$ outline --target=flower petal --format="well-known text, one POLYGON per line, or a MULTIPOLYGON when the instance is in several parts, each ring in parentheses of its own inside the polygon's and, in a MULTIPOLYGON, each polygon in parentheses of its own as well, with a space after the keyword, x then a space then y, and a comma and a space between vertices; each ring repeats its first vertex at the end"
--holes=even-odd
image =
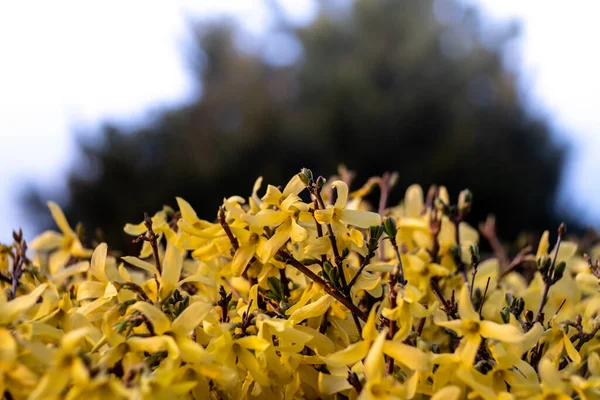
POLYGON ((458 307, 459 316, 464 320, 479 321, 480 319, 479 314, 474 310, 470 295, 469 288, 465 284, 461 289, 459 300, 458 307))
POLYGON ((352 225, 357 227, 366 229, 367 228, 381 224, 381 218, 379 214, 373 212, 365 211, 352 210, 348 209, 343 209, 340 216, 340 221, 348 225, 352 225))
POLYGON ((309 304, 293 312, 289 318, 290 321, 297 324, 306 319, 314 317, 319 316, 325 313, 329 308, 334 299, 328 295, 324 295, 316 301, 309 304))
POLYGON ((30 247, 37 251, 49 251, 60 247, 62 243, 64 238, 62 234, 54 231, 45 231, 34 239, 31 243, 30 247))
POLYGON ((344 209, 347 203, 348 194, 349 190, 347 185, 345 182, 338 180, 339 181, 334 181, 331 185, 332 188, 336 189, 337 194, 337 198, 334 207, 337 209, 344 209))
POLYGON ((242 220, 254 227, 269 227, 276 226, 284 222, 288 218, 288 214, 281 211, 273 210, 267 209, 269 210, 263 210, 256 214, 257 215, 245 214, 242 216, 242 220))
POLYGON ((62 210, 55 202, 49 201, 47 204, 51 212, 51 214, 59 229, 67 236, 76 237, 75 233, 70 226, 62 210))
POLYGON ((271 260, 276 253, 283 247, 285 243, 289 240, 291 232, 291 224, 289 220, 283 224, 279 226, 273 236, 266 242, 258 247, 257 251, 260 261, 264 264, 271 260))
POLYGON ((96 279, 101 282, 107 282, 107 278, 105 272, 105 266, 107 255, 107 243, 102 243, 97 246, 92 255, 91 260, 91 266, 90 270, 96 279))
POLYGON ((149 321, 152 325, 154 331, 157 335, 161 335, 166 332, 170 330, 171 323, 167 316, 160 310, 154 306, 149 303, 143 301, 139 301, 134 304, 128 307, 127 314, 131 314, 134 311, 138 311, 144 315, 149 321))
POLYGON ((362 341, 352 344, 345 348, 326 357, 325 360, 327 364, 334 367, 338 366, 342 366, 353 365, 357 362, 361 360, 366 356, 369 351, 371 342, 369 341, 362 341))
POLYGON ((129 338, 126 342, 130 349, 134 351, 154 353, 162 351, 168 351, 168 357, 172 359, 177 359, 180 355, 179 349, 174 339, 169 336, 162 336, 144 337, 134 336, 129 338))
POLYGON ((187 335, 204 321, 205 318, 213 307, 209 304, 202 301, 197 301, 190 304, 171 324, 171 331, 176 336, 183 336, 187 335))
POLYGON ((238 277, 242 274, 244 270, 256 252, 256 245, 247 244, 239 247, 235 253, 230 266, 233 276, 238 277))
POLYGON ((404 344, 400 342, 390 341, 385 341, 383 348, 383 352, 394 359, 412 370, 426 372, 431 370, 432 366, 431 358, 427 354, 415 347, 404 344))
POLYGON ((379 335, 371 347, 365 359, 364 364, 364 370, 367 381, 371 380, 376 381, 380 379, 384 376, 384 361, 383 350, 386 339, 387 333, 387 329, 384 329, 379 335))
POLYGON ((293 243, 301 242, 307 239, 308 237, 308 231, 297 223, 295 219, 291 218, 291 238, 293 243))
POLYGON ((523 339, 523 335, 520 330, 516 327, 512 325, 508 324, 500 324, 490 321, 485 320, 480 322, 480 331, 481 335, 487 338, 497 339, 502 342, 509 343, 520 343, 523 339))

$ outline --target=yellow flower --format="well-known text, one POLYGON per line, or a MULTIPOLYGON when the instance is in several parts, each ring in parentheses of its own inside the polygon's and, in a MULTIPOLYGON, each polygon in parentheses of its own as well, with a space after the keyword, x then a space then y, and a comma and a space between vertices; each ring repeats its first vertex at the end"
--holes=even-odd
POLYGON ((76 234, 70 226, 64 214, 58 205, 53 202, 48 202, 48 206, 51 212, 53 218, 61 233, 53 231, 45 231, 33 240, 30 247, 38 252, 51 252, 49 260, 49 273, 55 274, 66 265, 71 257, 80 258, 90 258, 92 251, 84 248, 76 234))
POLYGON ((522 333, 514 326, 507 324, 500 324, 486 320, 482 321, 478 313, 474 310, 467 286, 463 286, 461 290, 458 306, 460 319, 447 321, 436 321, 437 325, 450 329, 462 336, 460 351, 465 364, 471 365, 475 359, 482 337, 495 339, 501 342, 514 343, 518 342, 522 340, 522 333))
POLYGON ((315 219, 321 224, 331 224, 336 236, 351 242, 352 240, 350 232, 347 225, 355 226, 364 229, 381 224, 381 217, 377 213, 366 211, 359 211, 346 208, 348 196, 348 187, 344 181, 336 181, 331 184, 332 188, 337 189, 337 198, 334 205, 327 205, 325 210, 315 210, 315 219))

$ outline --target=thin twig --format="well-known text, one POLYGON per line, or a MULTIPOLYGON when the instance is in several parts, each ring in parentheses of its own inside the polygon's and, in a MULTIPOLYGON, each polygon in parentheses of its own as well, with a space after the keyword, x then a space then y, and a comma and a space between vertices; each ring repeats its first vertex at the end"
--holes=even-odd
POLYGON ((362 320, 366 322, 367 318, 366 314, 352 303, 345 295, 335 288, 330 285, 319 276, 291 255, 280 249, 277 254, 293 267, 297 269, 315 283, 321 286, 326 292, 337 300, 350 310, 353 315, 355 315, 362 320))
POLYGON ((239 243, 237 239, 233 234, 226 220, 225 211, 223 206, 219 206, 218 216, 218 220, 223 229, 228 237, 231 243, 233 249, 232 254, 236 252, 239 247, 239 243))
POLYGON ((552 277, 556 264, 556 262, 562 240, 563 235, 566 230, 565 225, 563 222, 558 229, 558 235, 556 244, 555 249, 555 253, 550 267, 546 273, 544 277, 544 289, 540 303, 537 310, 534 322, 542 322, 542 312, 544 307, 547 300, 548 293, 550 288, 555 282, 552 277))
POLYGON ((16 295, 19 280, 23 272, 23 265, 26 259, 27 244, 23 237, 23 233, 20 228, 18 232, 13 231, 14 245, 16 252, 14 259, 13 269, 11 275, 11 288, 9 294, 9 299, 14 299, 16 295))

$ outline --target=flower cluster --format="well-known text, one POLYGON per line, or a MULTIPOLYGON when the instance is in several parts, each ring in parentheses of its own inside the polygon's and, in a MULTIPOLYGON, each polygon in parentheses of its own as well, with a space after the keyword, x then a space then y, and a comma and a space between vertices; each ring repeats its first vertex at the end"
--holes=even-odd
POLYGON ((235 196, 224 199, 213 222, 200 219, 190 203, 177 197, 178 210, 167 207, 137 224, 127 224, 123 230, 142 246, 137 256, 124 256, 104 244, 85 241, 79 230, 72 229, 58 205, 48 204, 60 232, 47 231, 27 245, 21 232, 15 232, 13 245, 0 247, 0 391, 9 399, 99 398, 169 399, 247 399, 343 398, 356 399, 544 399, 600 399, 600 315, 600 266, 594 261, 599 249, 592 250, 592 256, 579 256, 576 243, 566 241, 564 224, 558 230, 553 249, 548 231, 542 236, 536 253, 522 251, 511 261, 493 235, 493 220, 479 228, 496 253, 483 261, 478 245, 480 233, 464 221, 472 205, 472 193, 463 190, 454 204, 444 187, 432 187, 425 195, 419 185, 409 187, 400 206, 387 207, 385 203, 396 176, 374 177, 355 192, 349 192, 350 175, 345 171, 328 182, 305 168, 282 188, 268 185, 265 190, 259 177, 249 198, 235 196), (379 209, 373 213, 366 199, 378 187, 380 191, 379 209))

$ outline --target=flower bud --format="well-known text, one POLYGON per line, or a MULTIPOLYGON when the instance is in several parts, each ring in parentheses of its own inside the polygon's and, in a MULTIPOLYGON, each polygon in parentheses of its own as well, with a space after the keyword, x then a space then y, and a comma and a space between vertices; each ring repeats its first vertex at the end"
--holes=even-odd
POLYGON ((311 184, 313 180, 313 175, 311 170, 307 168, 302 168, 299 174, 298 173, 299 177, 303 183, 307 186, 311 184))
POLYGON ((480 255, 479 248, 477 244, 474 244, 470 246, 471 258, 471 262, 474 266, 475 265, 479 264, 480 260, 480 255))
POLYGON ((510 319, 510 309, 507 307, 503 307, 500 313, 502 319, 504 323, 509 323, 510 319))
POLYGON ((322 189, 322 188, 326 182, 326 179, 324 178, 325 177, 319 176, 316 181, 316 186, 318 189, 322 189))
POLYGON ((392 217, 386 217, 384 220, 383 224, 383 228, 388 237, 393 238, 395 238, 397 233, 397 228, 395 219, 392 217))
POLYGON ((462 190, 459 195, 458 206, 459 211, 463 216, 469 213, 469 212, 471 208, 473 197, 472 192, 468 189, 462 190))
POLYGON ((566 266, 566 262, 562 261, 561 260, 556 266, 554 270, 553 277, 554 282, 556 282, 561 279, 564 273, 566 266))

